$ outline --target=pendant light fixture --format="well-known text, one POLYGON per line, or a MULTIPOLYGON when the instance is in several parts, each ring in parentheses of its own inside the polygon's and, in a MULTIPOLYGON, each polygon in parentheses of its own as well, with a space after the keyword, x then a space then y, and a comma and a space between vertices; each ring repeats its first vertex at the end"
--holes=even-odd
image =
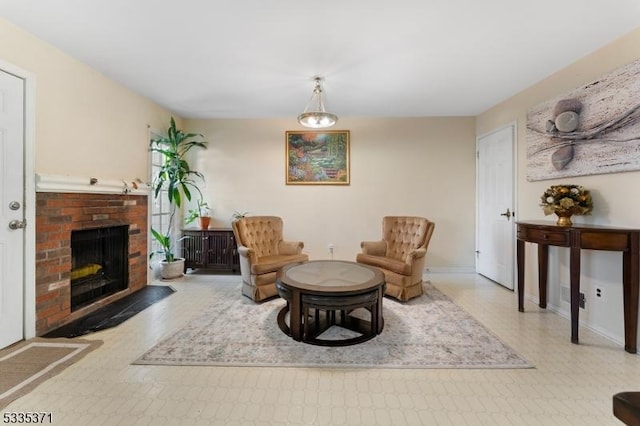
POLYGON ((336 115, 326 112, 323 102, 323 91, 320 77, 314 77, 315 85, 312 95, 303 113, 298 116, 298 122, 305 127, 314 128, 325 128, 333 126, 337 122, 338 118, 336 115))

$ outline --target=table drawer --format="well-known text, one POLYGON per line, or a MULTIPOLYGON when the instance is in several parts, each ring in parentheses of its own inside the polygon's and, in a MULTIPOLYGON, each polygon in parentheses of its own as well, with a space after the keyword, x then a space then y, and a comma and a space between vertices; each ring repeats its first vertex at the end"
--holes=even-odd
POLYGON ((630 246, 628 233, 620 232, 622 233, 611 233, 593 232, 583 231, 580 236, 581 240, 580 242, 581 248, 588 249, 602 250, 619 251, 625 251, 630 246))
POLYGON ((556 231, 540 229, 524 228, 520 227, 518 230, 518 237, 519 239, 531 242, 545 244, 550 244, 564 246, 569 246, 570 242, 569 233, 564 231, 556 231))

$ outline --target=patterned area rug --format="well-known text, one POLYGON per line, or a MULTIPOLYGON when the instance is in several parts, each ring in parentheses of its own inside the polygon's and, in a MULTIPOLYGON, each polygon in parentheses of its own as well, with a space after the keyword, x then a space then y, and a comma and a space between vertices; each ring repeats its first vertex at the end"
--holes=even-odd
MULTIPOLYGON (((264 366, 328 367, 359 368, 377 367, 394 368, 531 368, 531 365, 432 285, 426 282, 424 296, 402 304, 385 298, 383 305, 385 325, 381 334, 364 343, 343 347, 325 347, 296 342, 284 334, 277 325, 277 314, 286 303, 279 298, 258 305, 242 295, 237 277, 215 277, 216 292, 211 305, 181 329, 155 346, 133 363, 135 364, 175 365, 264 366)), ((325 331, 339 335, 347 330, 337 327, 325 331)))

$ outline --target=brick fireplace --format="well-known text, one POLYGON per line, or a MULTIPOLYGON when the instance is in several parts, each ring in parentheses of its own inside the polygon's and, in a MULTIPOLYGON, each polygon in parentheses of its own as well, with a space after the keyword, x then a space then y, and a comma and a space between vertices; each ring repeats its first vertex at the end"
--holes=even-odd
POLYGON ((41 335, 140 289, 147 285, 147 214, 148 208, 147 195, 87 193, 36 192, 36 334, 41 335), (71 271, 72 267, 71 242, 72 231, 111 227, 128 225, 128 282, 126 288, 72 312, 71 307, 71 271))

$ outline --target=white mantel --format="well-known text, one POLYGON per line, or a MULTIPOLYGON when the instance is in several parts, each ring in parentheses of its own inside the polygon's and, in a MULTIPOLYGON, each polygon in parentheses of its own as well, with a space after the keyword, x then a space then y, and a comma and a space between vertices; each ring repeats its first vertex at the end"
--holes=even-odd
POLYGON ((36 192, 76 193, 124 194, 148 195, 150 191, 150 186, 146 183, 139 183, 137 179, 117 180, 102 179, 95 177, 83 177, 60 175, 36 174, 36 180, 35 184, 36 192))

